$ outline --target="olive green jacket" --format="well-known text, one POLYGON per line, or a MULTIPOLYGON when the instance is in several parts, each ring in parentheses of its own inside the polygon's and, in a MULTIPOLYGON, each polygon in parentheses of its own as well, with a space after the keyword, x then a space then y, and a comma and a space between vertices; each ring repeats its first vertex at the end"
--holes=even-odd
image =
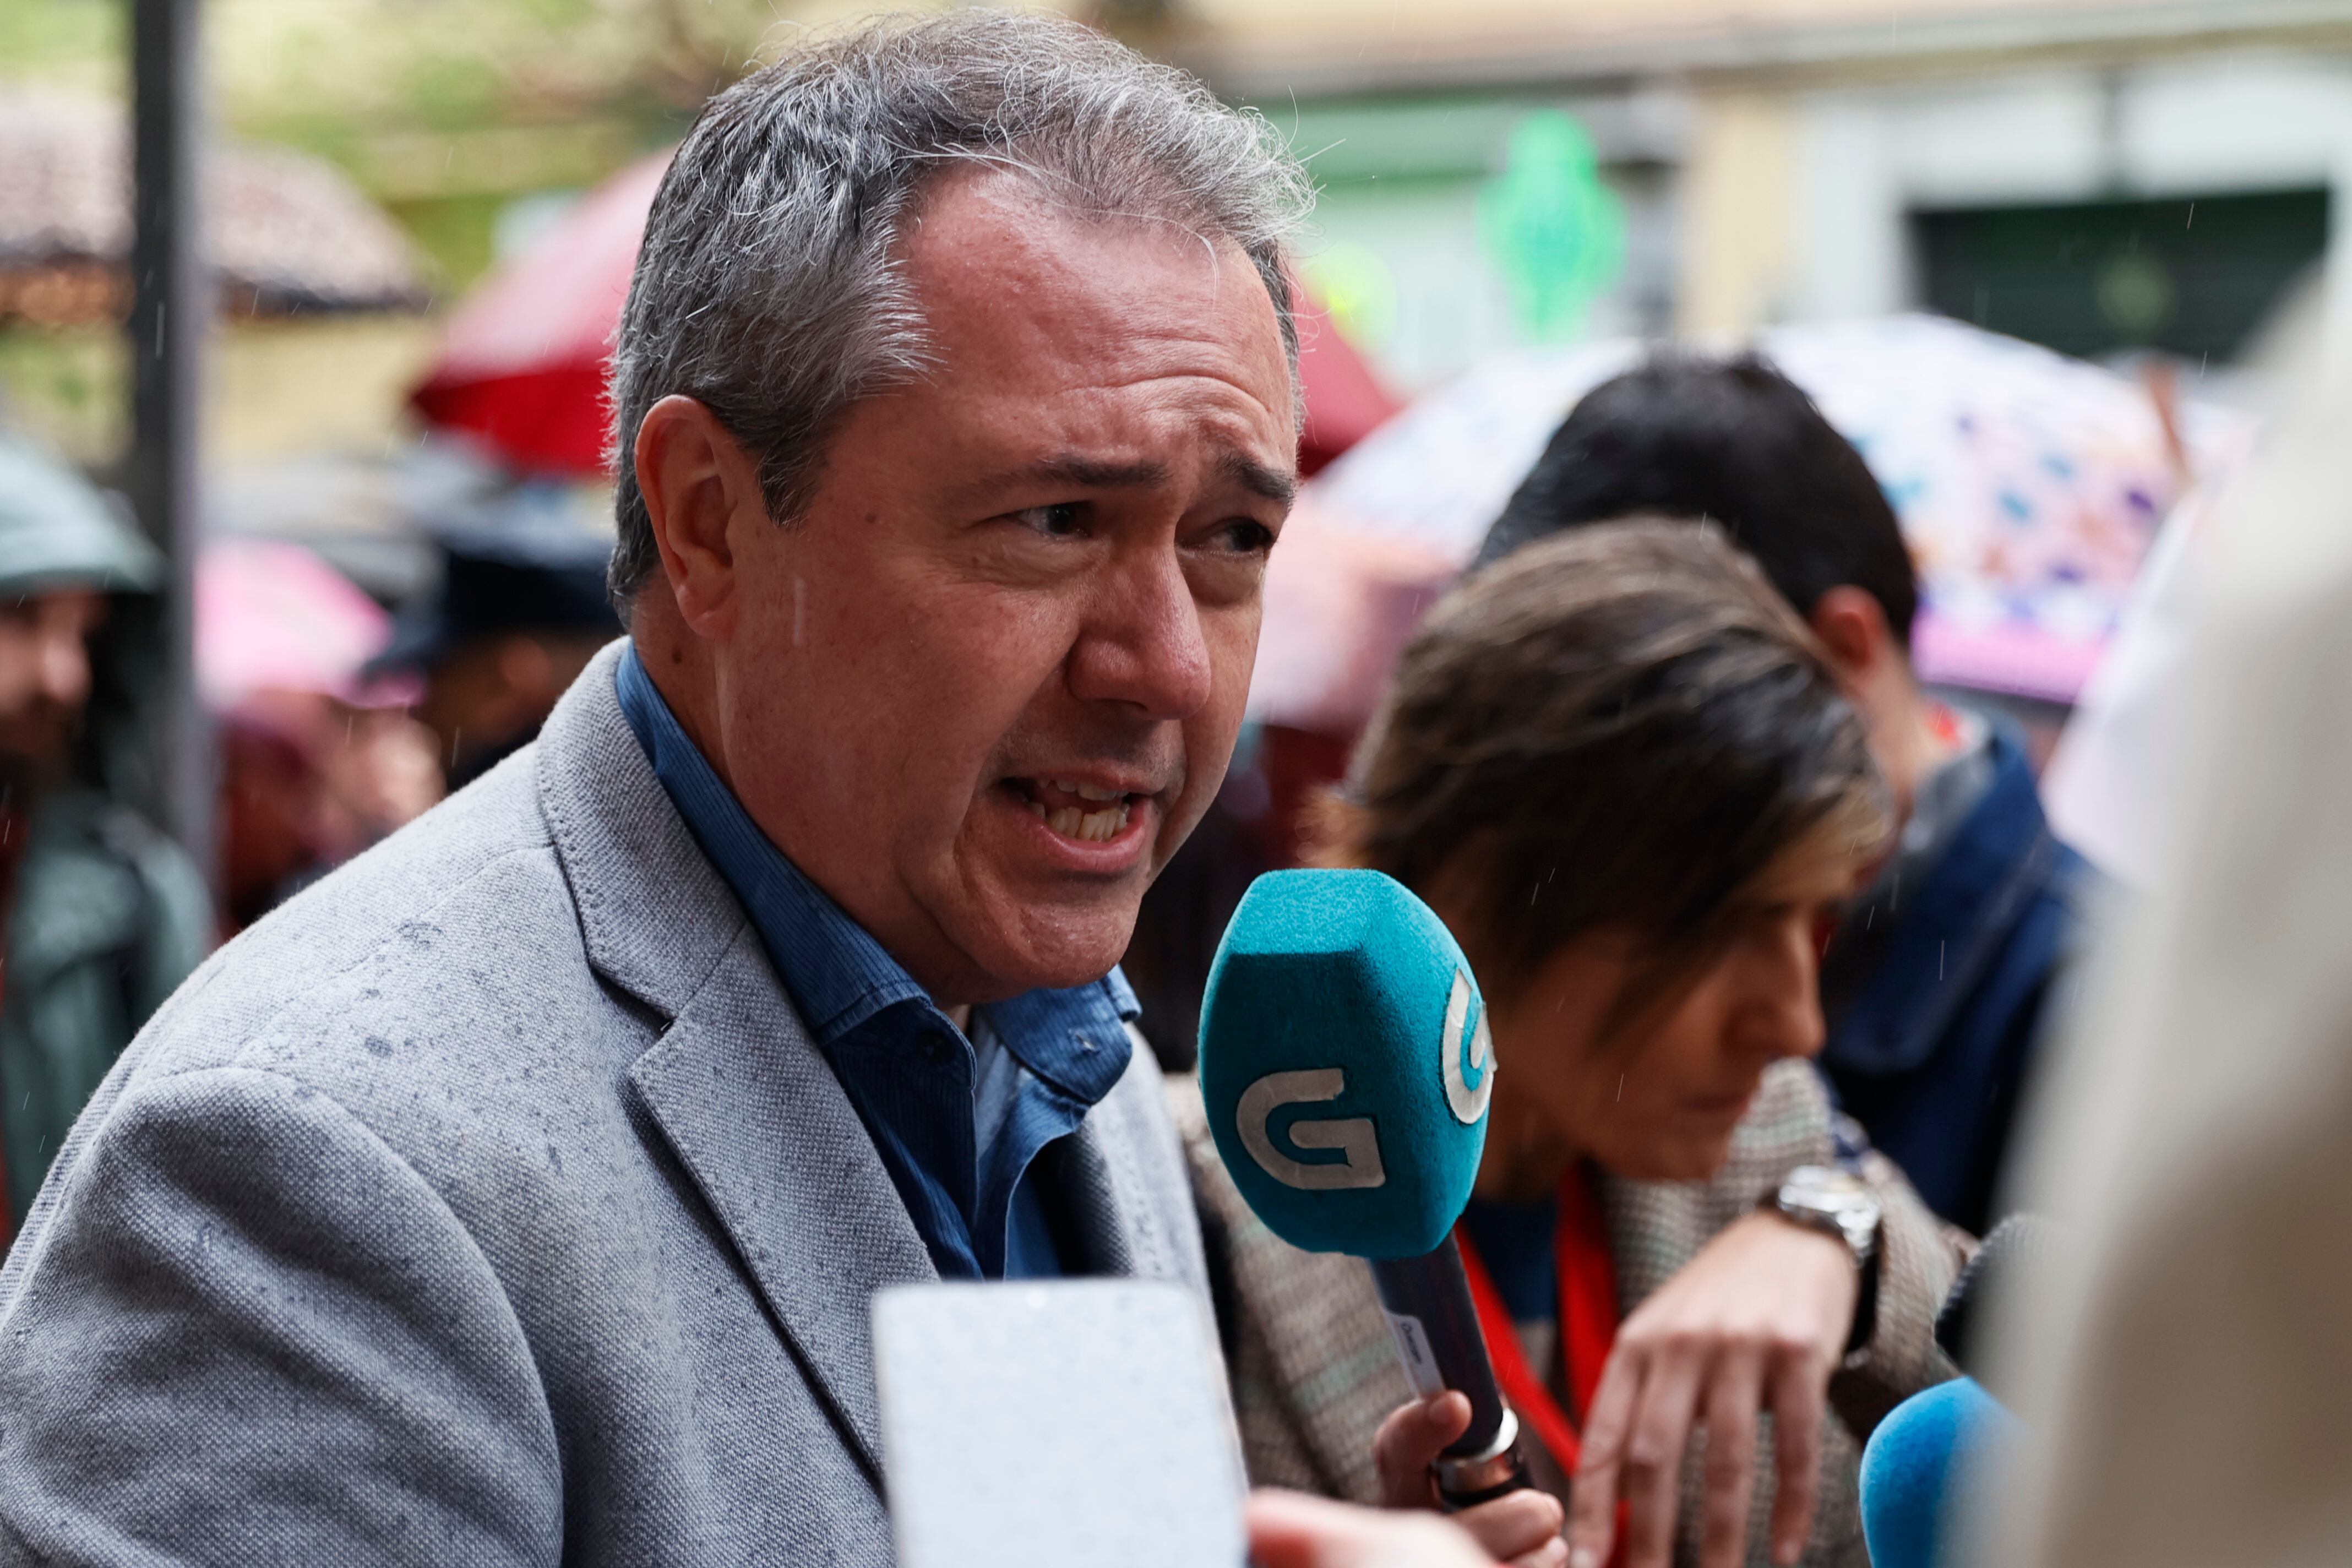
POLYGON ((26 1213, 67 1131, 139 1026, 201 961, 211 941, 212 915, 205 882, 184 850, 128 809, 92 791, 77 788, 47 799, 31 815, 29 845, 18 868, 13 907, 6 910, 0 984, 0 1155, 5 1161, 11 1234, 26 1213))

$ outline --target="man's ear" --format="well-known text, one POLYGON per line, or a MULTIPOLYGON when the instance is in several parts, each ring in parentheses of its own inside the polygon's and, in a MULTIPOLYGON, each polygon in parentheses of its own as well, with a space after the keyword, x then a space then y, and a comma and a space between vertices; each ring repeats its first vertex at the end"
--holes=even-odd
POLYGON ((1838 584, 1823 592, 1806 618, 1843 682, 1857 688, 1871 685, 1900 653, 1878 600, 1865 591, 1852 584, 1838 584))
POLYGON ((641 421, 632 450, 635 471, 664 571, 682 620, 698 637, 719 643, 730 638, 739 599, 731 530, 740 519, 764 520, 766 512, 755 462, 710 409, 696 399, 674 394, 658 401, 641 421))

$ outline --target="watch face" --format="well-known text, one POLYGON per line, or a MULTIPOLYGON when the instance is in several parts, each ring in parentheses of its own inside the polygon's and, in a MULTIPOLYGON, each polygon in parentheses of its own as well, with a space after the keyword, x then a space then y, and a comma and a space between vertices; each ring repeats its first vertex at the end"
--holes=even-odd
POLYGON ((1806 1167, 1791 1172, 1779 1194, 1779 1205, 1786 1212, 1815 1215, 1835 1226, 1859 1253, 1867 1250, 1874 1242, 1882 1207, 1868 1184, 1848 1172, 1820 1167, 1806 1167))
POLYGON ((1822 1213, 1836 1213, 1863 1203, 1875 1205, 1875 1200, 1865 1183, 1846 1172, 1805 1168, 1792 1173, 1781 1191, 1782 1202, 1822 1213))

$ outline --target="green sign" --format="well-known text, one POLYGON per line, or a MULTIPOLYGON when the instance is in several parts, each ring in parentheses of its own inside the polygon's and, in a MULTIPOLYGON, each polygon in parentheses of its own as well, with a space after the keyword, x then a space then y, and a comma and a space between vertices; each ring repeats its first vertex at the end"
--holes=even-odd
POLYGON ((1538 110, 1522 119, 1511 133, 1506 168, 1480 190, 1478 210, 1481 244, 1509 288, 1520 330, 1534 342, 1571 340, 1580 333, 1589 303, 1615 282, 1623 266, 1624 218, 1618 196, 1601 178, 1592 142, 1580 125, 1564 111, 1538 110))

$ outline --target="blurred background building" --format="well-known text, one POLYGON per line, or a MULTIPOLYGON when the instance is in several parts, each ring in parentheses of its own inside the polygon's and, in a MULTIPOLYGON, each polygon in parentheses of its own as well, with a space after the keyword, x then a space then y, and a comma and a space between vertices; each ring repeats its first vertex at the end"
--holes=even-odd
MULTIPOLYGON (((1926 307, 2082 355, 2157 348, 2209 368, 2232 363, 2265 308, 2300 276, 2346 266, 2333 195, 2352 164, 2352 5, 2323 0, 1475 0, 1368 5, 1339 0, 1098 0, 1077 8, 1259 107, 1307 154, 1325 188, 1309 279, 1400 393, 1421 392, 1503 347, 1570 336, 1717 331, 1926 307)), ((793 27, 867 6, 710 0, 213 0, 207 11, 216 109, 233 144, 221 175, 223 267, 247 266, 220 360, 215 441, 231 460, 385 436, 434 340, 424 303, 447 303, 603 178, 673 140, 701 99, 793 27), (407 255, 388 248, 373 214, 390 218, 407 255)), ((37 210, 65 188, 95 209, 100 186, 75 177, 107 158, 105 112, 122 101, 122 5, 116 0, 4 0, 0 22, 0 379, 19 412, 89 458, 107 448, 118 349, 90 327, 112 298, 86 265, 121 219, 37 210)))
POLYGON ((2157 349, 2208 369, 2233 363, 2265 312, 2297 279, 2346 267, 2336 195, 2352 165, 2352 7, 2325 0, 1459 0, 1444 5, 1359 5, 1330 0, 1193 0, 1162 13, 1201 69, 1290 131, 1326 183, 1324 260, 1377 363, 1412 390, 1547 330, 1723 331, 1924 308, 2084 356, 2157 349), (1513 289, 1532 262, 1510 237, 1513 176, 1570 166, 1528 127, 1549 112, 1574 118, 1623 215, 1622 250, 1582 322, 1544 321, 1513 289))
MULTIPOLYGON (((2352 5, 2326 0, 1477 0, 1370 5, 1328 0, 1070 0, 1076 8, 1258 107, 1307 155, 1325 190, 1307 279, 1396 392, 1412 395, 1510 346, 1586 336, 1719 331, 1927 308, 2081 355, 2158 349, 2209 372, 2233 364, 2266 309, 2299 278, 2346 267, 2334 192, 2352 165, 2352 5)), ((433 315, 605 177, 673 140, 701 100, 793 28, 867 6, 711 0, 211 0, 211 79, 228 142, 219 176, 221 266, 237 275, 217 372, 215 446, 231 463, 397 439, 404 396, 433 350, 433 315)), ((115 0, 0 0, 0 381, 17 413, 88 461, 104 458, 116 432, 120 345, 99 327, 118 294, 93 268, 122 226, 81 173, 103 165, 120 132, 123 6, 115 0), (69 188, 82 210, 47 211, 69 188)))

